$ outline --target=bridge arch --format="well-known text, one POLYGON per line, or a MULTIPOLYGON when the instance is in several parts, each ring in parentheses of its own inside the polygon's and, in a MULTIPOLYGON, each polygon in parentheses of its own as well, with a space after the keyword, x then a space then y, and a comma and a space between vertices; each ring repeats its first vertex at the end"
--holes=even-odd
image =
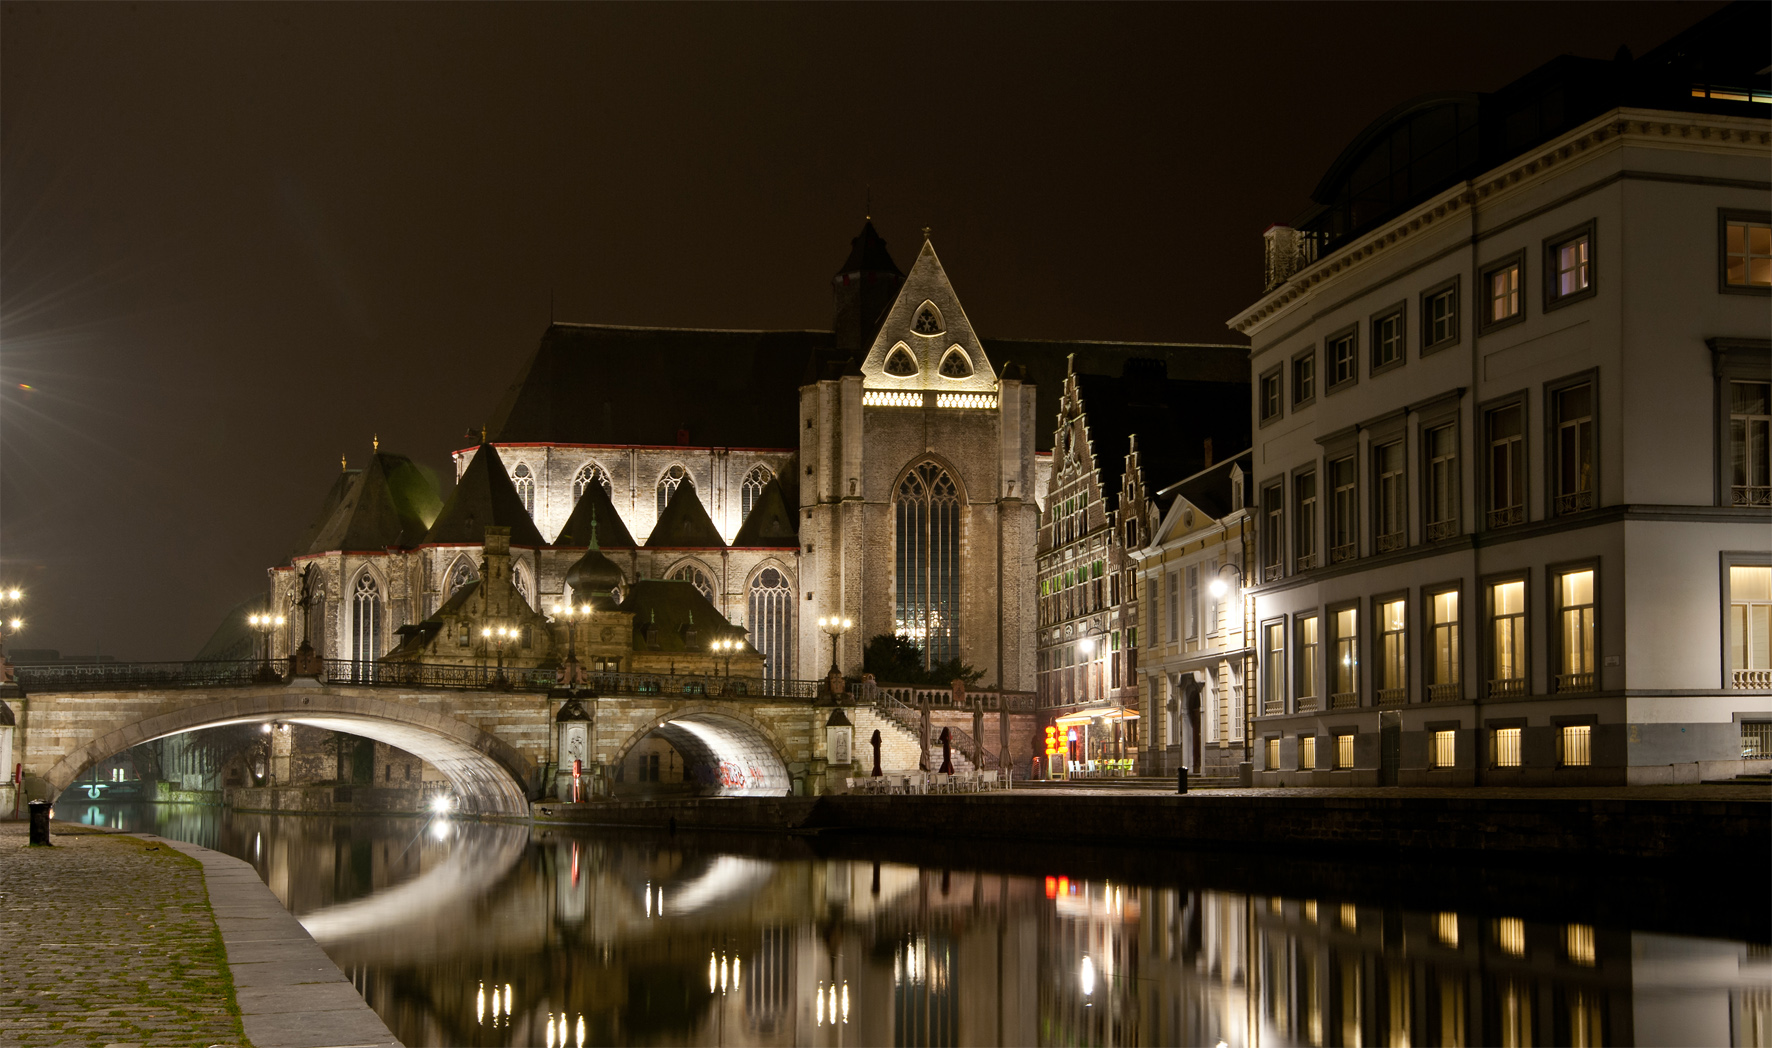
POLYGON ((98 734, 88 743, 66 754, 42 775, 53 799, 92 765, 130 747, 183 732, 232 724, 279 722, 317 727, 373 739, 405 750, 428 761, 452 782, 462 813, 527 816, 529 784, 536 779, 535 763, 505 741, 463 721, 415 706, 364 694, 277 685, 240 690, 225 698, 161 712, 98 734))
POLYGON ((736 707, 711 703, 691 703, 662 713, 629 734, 615 750, 614 762, 619 765, 643 739, 656 733, 699 768, 707 769, 707 779, 699 784, 713 796, 784 796, 791 792, 791 777, 783 755, 788 750, 777 732, 767 723, 736 707))

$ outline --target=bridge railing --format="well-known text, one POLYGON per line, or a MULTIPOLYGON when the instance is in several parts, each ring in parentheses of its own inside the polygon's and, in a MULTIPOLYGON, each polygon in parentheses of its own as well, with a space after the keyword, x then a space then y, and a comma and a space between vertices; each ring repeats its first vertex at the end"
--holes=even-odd
POLYGON ((969 689, 963 693, 958 704, 951 688, 879 683, 874 686, 880 694, 905 707, 919 710, 926 699, 930 708, 949 710, 971 710, 975 701, 985 712, 996 712, 1006 706, 1011 713, 1032 713, 1035 708, 1035 692, 1008 692, 995 690, 969 689))
POLYGON ((252 683, 265 666, 262 660, 204 660, 181 662, 112 662, 17 666, 16 671, 17 682, 27 690, 55 691, 94 690, 143 686, 189 687, 243 685, 252 683))

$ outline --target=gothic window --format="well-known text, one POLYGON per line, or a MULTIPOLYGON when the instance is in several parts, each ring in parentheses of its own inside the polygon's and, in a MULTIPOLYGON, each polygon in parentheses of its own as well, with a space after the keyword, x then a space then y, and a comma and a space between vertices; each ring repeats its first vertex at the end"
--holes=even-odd
POLYGON ((764 677, 769 680, 786 680, 792 671, 792 615, 794 599, 785 574, 771 567, 762 570, 754 578, 750 587, 748 606, 750 641, 764 656, 764 677))
POLYGON ((928 461, 912 469, 899 484, 895 499, 896 533, 896 588, 895 631, 922 649, 926 666, 959 656, 957 621, 960 604, 959 558, 961 505, 956 484, 943 468, 928 461))
POLYGON ((533 474, 527 464, 519 463, 515 468, 512 476, 514 487, 526 510, 533 516, 535 484, 533 474))
POLYGON ((693 482, 682 465, 674 465, 660 477, 657 489, 657 511, 661 516, 679 486, 687 485, 692 492, 694 488, 693 482))
POLYGON ((513 564, 512 577, 513 585, 523 600, 533 608, 535 604, 532 587, 527 566, 520 562, 513 564))
POLYGON ((446 600, 463 587, 477 579, 477 575, 470 559, 464 557, 456 562, 449 575, 444 595, 446 600))
POLYGON ((714 598, 714 588, 709 576, 698 567, 692 564, 686 564, 673 572, 668 578, 672 581, 683 581, 691 583, 705 597, 712 602, 714 598))
POLYGON ((748 518, 763 490, 774 477, 768 467, 758 466, 753 468, 743 481, 741 492, 742 505, 741 520, 748 518))
POLYGON ((351 658, 357 662, 372 662, 378 659, 381 653, 381 624, 382 610, 379 589, 372 575, 366 571, 359 575, 354 589, 351 622, 352 633, 351 658))
POLYGON ((939 311, 932 302, 925 301, 918 309, 913 326, 915 332, 922 335, 934 335, 942 332, 944 327, 939 311))
POLYGON ((612 497, 612 483, 607 473, 598 463, 588 463, 579 470, 572 483, 572 499, 575 507, 591 483, 595 482, 601 485, 606 495, 612 497))
POLYGON ((901 342, 896 344, 890 353, 885 364, 885 371, 889 374, 901 377, 914 376, 919 370, 913 356, 906 345, 901 342))
POLYGON ((973 368, 968 356, 962 348, 956 345, 948 350, 939 368, 939 373, 944 377, 956 379, 961 379, 969 377, 973 374, 973 368))

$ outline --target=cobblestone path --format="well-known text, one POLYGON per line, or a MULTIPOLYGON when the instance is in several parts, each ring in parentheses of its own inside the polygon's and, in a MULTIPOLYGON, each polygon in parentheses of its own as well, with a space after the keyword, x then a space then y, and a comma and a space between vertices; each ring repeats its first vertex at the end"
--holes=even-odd
POLYGON ((0 1046, 142 1045, 199 1046, 245 1044, 223 944, 210 907, 200 864, 158 842, 89 831, 57 823, 51 848, 28 848, 25 822, 0 822, 0 965, 0 1046))

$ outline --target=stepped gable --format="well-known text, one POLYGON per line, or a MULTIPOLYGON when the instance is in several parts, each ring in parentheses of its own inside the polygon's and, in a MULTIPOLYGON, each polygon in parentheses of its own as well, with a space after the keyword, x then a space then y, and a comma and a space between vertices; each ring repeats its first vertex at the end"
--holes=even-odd
POLYGON ((722 549, 727 547, 692 486, 685 483, 678 486, 645 543, 645 548, 677 548, 722 549))
POLYGON ((525 547, 542 547, 545 543, 517 493, 495 447, 488 443, 479 446, 460 480, 423 540, 423 544, 452 544, 481 545, 485 540, 485 529, 491 525, 510 528, 510 545, 525 547))
POLYGON ((732 548, 798 548, 798 539, 794 514, 788 509, 781 481, 778 476, 763 488, 733 541, 732 548))
POLYGON ((1250 407, 1247 384, 1202 382, 1169 378, 1161 360, 1128 360, 1120 377, 1076 373, 1075 380, 1087 423, 1104 501, 1114 506, 1124 485, 1125 460, 1133 433, 1138 437, 1140 467, 1148 490, 1156 490, 1206 468, 1205 440, 1212 439, 1215 462, 1232 457, 1249 447, 1250 407))
POLYGON ((690 444, 787 449, 798 446, 799 385, 810 354, 831 344, 829 331, 752 331, 655 328, 556 323, 549 326, 517 381, 505 392, 488 429, 494 442, 675 445, 684 431, 690 444))
POLYGON ((734 626, 690 583, 682 581, 643 580, 632 583, 617 610, 632 614, 634 627, 633 644, 635 652, 682 652, 705 653, 713 640, 729 637, 741 640, 744 631, 734 626))
POLYGON ((595 545, 602 548, 630 549, 638 546, 609 497, 600 483, 590 483, 552 544, 556 547, 578 548, 591 546, 593 542, 593 520, 595 523, 595 545))

